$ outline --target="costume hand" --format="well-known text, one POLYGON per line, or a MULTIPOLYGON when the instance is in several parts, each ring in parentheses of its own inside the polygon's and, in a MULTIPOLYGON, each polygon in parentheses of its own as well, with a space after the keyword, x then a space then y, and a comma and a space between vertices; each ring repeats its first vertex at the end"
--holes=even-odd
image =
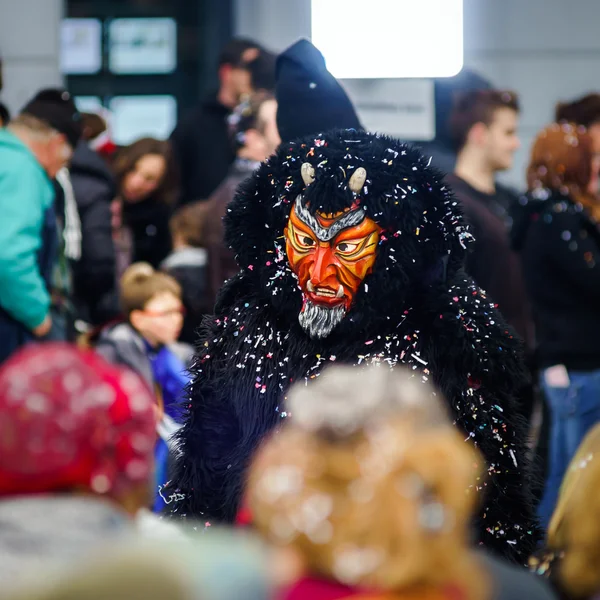
POLYGON ((40 338, 46 336, 50 332, 52 325, 52 319, 49 313, 45 318, 43 322, 32 330, 32 331, 35 336, 40 338))

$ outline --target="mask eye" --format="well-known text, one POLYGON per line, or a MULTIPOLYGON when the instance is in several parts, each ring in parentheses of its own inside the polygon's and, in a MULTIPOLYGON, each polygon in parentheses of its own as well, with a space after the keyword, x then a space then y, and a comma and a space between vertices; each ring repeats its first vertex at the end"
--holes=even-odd
POLYGON ((300 232, 296 232, 296 238, 297 242, 301 248, 306 249, 313 248, 316 244, 315 240, 306 234, 300 232))
POLYGON ((337 251, 342 254, 350 254, 354 252, 358 248, 359 244, 354 242, 339 242, 336 246, 337 251))

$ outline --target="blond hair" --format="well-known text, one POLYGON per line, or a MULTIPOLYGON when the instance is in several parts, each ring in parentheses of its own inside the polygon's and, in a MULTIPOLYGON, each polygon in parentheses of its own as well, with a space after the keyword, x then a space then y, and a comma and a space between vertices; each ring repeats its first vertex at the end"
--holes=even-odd
POLYGON ((475 483, 483 468, 482 458, 444 417, 445 411, 428 386, 411 379, 410 375, 379 368, 336 367, 325 372, 307 388, 300 384, 292 388, 288 402, 292 422, 262 446, 249 473, 248 498, 256 526, 270 541, 296 549, 312 573, 350 585, 363 586, 394 594, 421 594, 434 599, 443 585, 464 585, 469 600, 485 597, 486 582, 469 549, 469 524, 476 502, 475 483))
POLYGON ((600 497, 597 492, 600 488, 600 463, 597 459, 600 454, 600 424, 597 424, 586 436, 580 446, 567 471, 560 489, 559 498, 548 529, 547 545, 550 550, 564 552, 564 557, 558 568, 558 579, 561 587, 571 595, 578 597, 587 597, 600 591, 600 571, 597 566, 600 562, 600 497))
POLYGON ((141 262, 133 264, 125 270, 120 282, 120 301, 122 309, 128 317, 134 310, 143 310, 148 302, 158 295, 164 293, 169 293, 181 299, 182 291, 180 286, 174 278, 164 273, 156 271, 149 263, 141 262))

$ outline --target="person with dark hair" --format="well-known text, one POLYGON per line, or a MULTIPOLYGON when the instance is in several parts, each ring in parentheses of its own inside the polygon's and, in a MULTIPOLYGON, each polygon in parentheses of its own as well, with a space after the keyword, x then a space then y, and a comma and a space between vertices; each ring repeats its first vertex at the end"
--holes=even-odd
POLYGON ((254 59, 247 63, 247 68, 250 74, 250 80, 253 91, 266 91, 274 94, 276 83, 276 76, 275 78, 277 56, 269 52, 263 51, 254 59))
POLYGON ((597 306, 600 301, 600 203, 598 199, 598 168, 592 136, 581 126, 564 123, 547 126, 534 141, 527 173, 528 192, 518 205, 513 226, 514 245, 521 253, 526 284, 532 301, 536 326, 537 348, 536 355, 540 372, 540 382, 550 409, 549 471, 544 494, 538 511, 543 525, 548 524, 566 468, 586 433, 600 418, 600 317, 597 306))
POLYGON ((65 90, 48 89, 39 92, 5 128, 0 131, 0 212, 3 216, 0 231, 0 364, 25 343, 48 335, 52 329, 51 294, 54 288, 59 245, 55 204, 55 193, 52 181, 71 158, 81 133, 79 115, 71 97, 65 90))
POLYGON ((523 295, 518 257, 511 253, 507 231, 510 209, 519 197, 514 192, 496 181, 497 173, 511 168, 515 152, 520 146, 517 129, 518 124, 519 104, 517 96, 513 92, 489 89, 470 91, 458 96, 449 120, 450 133, 457 156, 456 169, 446 180, 460 200, 475 237, 474 249, 467 258, 467 270, 477 283, 489 293, 509 322, 526 342, 531 340, 530 320, 523 308, 526 303, 523 295))
POLYGON ((171 136, 174 149, 181 174, 181 188, 180 203, 183 204, 208 198, 226 177, 230 166, 236 157, 229 140, 227 119, 234 107, 240 103, 241 99, 255 89, 250 65, 253 64, 259 84, 264 85, 264 81, 269 81, 268 64, 255 62, 259 56, 268 53, 256 42, 245 39, 233 39, 221 51, 218 66, 219 88, 217 92, 209 95, 199 107, 180 121, 171 136))
POLYGON ((470 69, 465 68, 455 77, 435 79, 434 85, 435 133, 435 138, 431 141, 417 143, 425 155, 432 158, 432 165, 445 173, 450 173, 454 171, 457 153, 455 145, 450 134, 449 121, 457 97, 468 92, 488 89, 492 87, 489 81, 470 69))
POLYGON ((594 148, 597 153, 600 153, 600 93, 591 93, 569 103, 560 103, 557 105, 555 118, 556 122, 570 122, 586 127, 594 142, 594 148))
POLYGON ((112 203, 113 231, 115 243, 117 247, 117 279, 132 262, 148 262, 156 269, 172 249, 168 223, 177 197, 178 189, 178 174, 170 142, 149 138, 142 138, 121 150, 116 157, 113 166, 117 189, 117 196, 112 203))
POLYGON ((238 186, 254 172, 262 162, 275 152, 281 141, 276 124, 277 102, 269 92, 257 92, 237 106, 229 118, 230 136, 232 146, 236 154, 236 159, 230 169, 229 174, 209 199, 210 209, 207 215, 206 232, 206 241, 208 253, 209 283, 209 304, 213 306, 219 290, 225 281, 233 276, 239 271, 233 254, 224 242, 224 230, 222 220, 226 213, 227 207, 233 198, 238 186))

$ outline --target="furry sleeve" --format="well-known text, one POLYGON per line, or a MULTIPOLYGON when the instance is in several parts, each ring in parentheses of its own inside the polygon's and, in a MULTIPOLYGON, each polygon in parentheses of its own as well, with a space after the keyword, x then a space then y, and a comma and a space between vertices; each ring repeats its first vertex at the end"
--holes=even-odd
POLYGON ((516 394, 527 378, 523 363, 520 343, 482 291, 467 281, 461 281, 444 293, 435 296, 448 298, 448 304, 432 316, 433 326, 430 332, 431 346, 430 350, 437 384, 448 400, 456 423, 464 432, 466 441, 470 439, 481 451, 486 461, 485 475, 475 487, 482 496, 478 521, 478 541, 497 554, 524 564, 535 548, 541 534, 534 513, 534 502, 530 487, 531 472, 526 453, 526 427, 518 412, 516 394), (443 366, 441 370, 434 367, 436 363, 443 366))
POLYGON ((259 439, 271 429, 276 421, 276 409, 261 411, 256 405, 255 373, 240 364, 249 351, 249 325, 234 315, 255 308, 242 277, 238 276, 229 282, 219 300, 217 316, 208 318, 201 333, 201 339, 191 371, 193 376, 183 426, 177 434, 178 454, 172 479, 167 488, 171 515, 220 522, 234 522, 243 490, 243 475, 259 439))

